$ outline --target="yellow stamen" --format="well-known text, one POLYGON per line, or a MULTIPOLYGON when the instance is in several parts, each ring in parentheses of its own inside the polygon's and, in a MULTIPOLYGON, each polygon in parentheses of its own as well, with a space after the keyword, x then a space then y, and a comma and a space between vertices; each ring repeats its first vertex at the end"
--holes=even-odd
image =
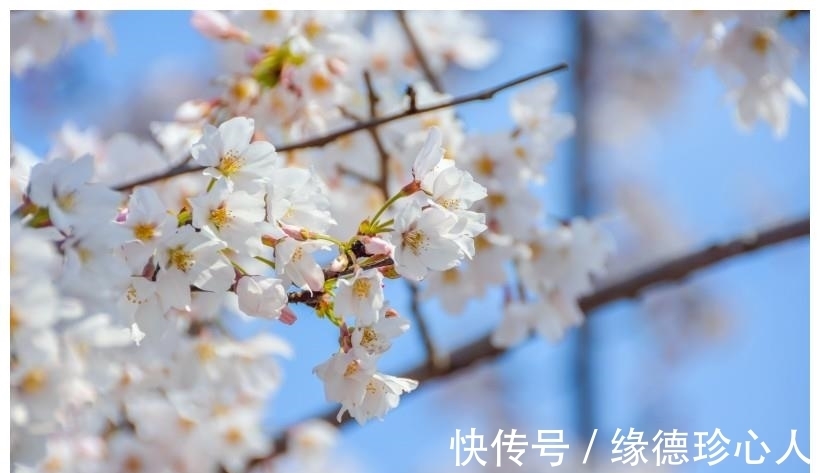
POLYGON ((276 23, 280 20, 281 16, 280 12, 276 10, 262 10, 260 13, 261 18, 266 22, 272 23, 276 23))
POLYGON ((222 206, 221 207, 214 209, 210 211, 209 220, 218 231, 223 229, 231 220, 232 216, 230 211, 226 207, 222 206))
POLYGON ((181 246, 169 250, 169 264, 184 272, 186 272, 191 269, 195 262, 194 255, 186 250, 181 246))
POLYGON ((486 176, 493 176, 495 169, 495 162, 489 155, 485 153, 477 160, 476 165, 476 169, 479 174, 486 176))
POLYGON ((217 168, 221 173, 227 177, 229 177, 237 173, 242 167, 244 163, 244 159, 233 150, 229 150, 223 155, 217 168))
POLYGON ((301 246, 296 248, 291 258, 291 261, 295 263, 300 261, 303 257, 304 256, 304 252, 301 246))
POLYGON ((224 437, 226 442, 230 445, 237 445, 243 442, 244 437, 241 431, 237 427, 232 427, 225 432, 224 437))
POLYGON ((319 93, 323 93, 328 92, 331 88, 332 82, 328 76, 320 71, 315 71, 310 77, 309 81, 311 89, 315 92, 319 93))
POLYGON ((768 51, 772 43, 773 39, 771 33, 767 30, 760 30, 755 33, 752 39, 752 49, 756 51, 759 55, 765 55, 768 51))
POLYGON ((304 26, 304 32, 308 39, 314 39, 323 31, 323 27, 318 21, 314 19, 310 19, 304 26))
POLYGON ((491 194, 487 196, 487 201, 491 207, 496 208, 500 207, 506 204, 507 200, 505 195, 501 194, 491 194))
POLYGON ((352 375, 358 372, 360 368, 359 364, 357 361, 353 361, 348 364, 344 373, 344 376, 347 377, 352 375))
POLYGON ((373 342, 378 338, 375 330, 371 327, 366 327, 362 329, 362 334, 361 345, 365 346, 369 345, 373 342))
POLYGON ((442 273, 442 281, 446 284, 456 284, 460 278, 460 274, 459 270, 455 268, 452 268, 447 270, 442 273))
POLYGON ((30 395, 40 392, 46 385, 48 378, 46 371, 42 368, 34 368, 27 373, 23 378, 20 387, 23 392, 30 395))
POLYGON ((12 336, 18 328, 22 325, 22 321, 12 305, 10 308, 10 331, 12 336))
POLYGON ((371 291, 372 283, 369 279, 365 278, 359 278, 353 283, 352 288, 352 292, 355 297, 359 299, 363 299, 368 297, 371 291))
POLYGON ((60 209, 64 211, 69 212, 73 210, 76 204, 76 196, 74 192, 69 193, 57 197, 56 201, 60 209))
POLYGON ((138 240, 143 241, 148 241, 153 240, 155 236, 155 232, 156 228, 154 224, 148 223, 138 223, 133 229, 133 234, 138 240))
POLYGON ((426 235, 422 231, 418 230, 413 230, 408 232, 403 235, 403 243, 410 248, 414 255, 418 256, 422 247, 427 239, 426 235))
POLYGON ((205 342, 197 345, 196 349, 197 355, 200 361, 204 363, 208 362, 216 358, 216 351, 214 346, 210 343, 205 342))

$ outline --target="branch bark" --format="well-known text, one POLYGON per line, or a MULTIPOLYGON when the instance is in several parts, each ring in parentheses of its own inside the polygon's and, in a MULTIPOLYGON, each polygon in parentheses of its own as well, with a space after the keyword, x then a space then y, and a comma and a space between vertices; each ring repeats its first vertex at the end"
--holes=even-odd
MULTIPOLYGON (((635 298, 645 290, 658 284, 682 280, 694 272, 703 269, 727 259, 791 240, 810 235, 810 218, 805 218, 783 224, 761 232, 738 237, 725 243, 713 245, 701 250, 670 260, 615 283, 609 284, 580 299, 578 304, 588 317, 593 310, 618 300, 635 298)), ((406 371, 398 376, 415 379, 422 383, 456 374, 483 360, 492 359, 504 354, 508 350, 494 347, 490 342, 490 333, 453 351, 448 358, 450 362, 446 369, 436 369, 426 362, 406 371)), ((281 434, 274 441, 271 453, 266 457, 253 460, 250 466, 258 464, 286 451, 287 447, 285 435, 281 434)), ((310 418, 321 418, 334 424, 339 409, 335 408, 324 413, 310 418)), ((344 425, 350 421, 350 417, 345 417, 340 424, 344 425)))
POLYGON ((399 23, 417 60, 425 78, 430 84, 436 92, 442 93, 444 89, 438 76, 433 72, 426 55, 422 49, 418 40, 407 20, 405 11, 398 10, 396 12, 399 23))
MULTIPOLYGON (((388 115, 349 125, 319 137, 309 139, 286 145, 275 145, 277 152, 285 152, 324 146, 344 136, 383 125, 398 120, 412 116, 473 102, 490 100, 500 92, 527 82, 568 68, 567 63, 560 63, 519 77, 492 87, 433 105, 422 107, 409 107, 405 110, 388 115)), ((139 185, 145 185, 184 174, 204 170, 202 166, 183 164, 162 173, 138 179, 115 187, 115 191, 127 191, 139 185)))

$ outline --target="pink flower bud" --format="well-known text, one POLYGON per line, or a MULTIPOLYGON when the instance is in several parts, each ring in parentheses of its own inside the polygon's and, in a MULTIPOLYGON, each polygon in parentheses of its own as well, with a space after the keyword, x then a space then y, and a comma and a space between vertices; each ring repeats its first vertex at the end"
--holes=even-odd
POLYGON ((338 58, 329 58, 326 62, 329 71, 335 75, 339 76, 343 76, 347 71, 347 64, 342 60, 338 58))
POLYGON ((207 10, 200 10, 194 12, 191 18, 191 22, 192 26, 205 36, 213 39, 230 40, 238 40, 246 43, 249 39, 248 33, 234 26, 226 16, 219 12, 207 10))
POLYGON ((303 233, 303 229, 300 227, 288 224, 279 224, 284 233, 291 238, 297 241, 305 241, 305 237, 303 233))
POLYGON ((394 245, 387 241, 379 237, 364 236, 361 240, 368 255, 392 255, 394 250, 394 245))
POLYGON ((289 306, 285 306, 281 311, 281 313, 278 319, 281 322, 287 325, 293 325, 297 319, 296 315, 289 306))

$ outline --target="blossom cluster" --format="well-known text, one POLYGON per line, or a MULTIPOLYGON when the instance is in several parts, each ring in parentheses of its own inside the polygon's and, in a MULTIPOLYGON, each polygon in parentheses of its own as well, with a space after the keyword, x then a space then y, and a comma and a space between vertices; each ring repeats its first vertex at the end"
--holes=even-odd
MULTIPOLYGON (((181 103, 173 121, 150 124, 158 145, 123 133, 102 140, 94 131, 63 127, 53 150, 42 160, 17 143, 12 152, 12 445, 19 471, 239 471, 271 450, 260 423, 269 396, 281 383, 280 369, 272 355, 290 356, 289 345, 269 333, 239 340, 230 329, 230 313, 294 324, 296 303, 309 307, 339 335, 329 358, 314 369, 329 401, 360 423, 386 415, 419 382, 379 372, 378 361, 411 325, 386 299, 385 284, 399 277, 421 285, 422 297, 438 299, 445 310, 456 314, 493 287, 505 288, 504 317, 491 340, 499 346, 512 346, 533 330, 554 341, 583 319, 576 300, 592 288, 592 276, 601 273, 612 247, 599 221, 546 219, 538 193, 557 144, 573 132, 573 118, 553 112, 558 90, 550 81, 514 96, 509 106, 514 128, 492 134, 470 133, 451 106, 338 136, 319 146, 275 146, 270 142, 301 143, 365 120, 444 103, 453 99, 423 79, 419 58, 392 17, 376 15, 367 29, 363 15, 344 12, 194 12, 191 25, 223 46, 225 74, 219 77, 220 95, 181 103), (129 183, 185 164, 189 172, 129 183)), ((407 12, 404 21, 415 33, 434 74, 453 64, 480 69, 498 52, 476 17, 462 12, 407 12)), ((59 30, 73 38, 76 18, 66 14, 59 30)), ((67 36, 54 35, 37 39, 63 45, 67 36)), ((51 55, 38 52, 35 63, 46 62, 51 55)), ((36 40, 17 49, 37 50, 36 40)))
POLYGON ((687 42, 698 41, 701 45, 698 63, 712 65, 729 89, 727 99, 734 107, 737 122, 743 129, 750 129, 759 119, 770 124, 776 136, 782 137, 787 132, 790 101, 804 106, 806 98, 791 76, 798 55, 797 49, 778 31, 784 19, 788 19, 792 12, 772 11, 738 12, 730 11, 681 11, 663 13, 673 31, 681 40, 687 42))
POLYGON ((13 11, 11 17, 11 51, 10 62, 12 73, 21 74, 32 67, 44 65, 52 61, 62 52, 75 45, 93 38, 103 39, 111 43, 110 34, 105 22, 107 12, 93 11, 54 10, 50 11, 13 11))

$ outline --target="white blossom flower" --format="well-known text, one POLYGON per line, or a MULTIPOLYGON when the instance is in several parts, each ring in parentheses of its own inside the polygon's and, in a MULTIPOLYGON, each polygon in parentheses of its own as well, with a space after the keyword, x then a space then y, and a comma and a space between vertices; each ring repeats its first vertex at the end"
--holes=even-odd
POLYGON ((512 99, 510 105, 510 114, 521 129, 536 136, 542 147, 552 147, 557 142, 570 136, 575 128, 575 121, 573 116, 555 113, 554 107, 558 94, 558 86, 554 81, 548 80, 536 86, 515 95, 512 99))
POLYGON ((439 72, 444 69, 448 62, 453 62, 467 69, 478 69, 488 64, 497 54, 499 50, 499 44, 494 40, 486 37, 485 26, 480 17, 472 12, 456 11, 409 11, 407 19, 413 30, 418 32, 418 38, 424 51, 428 51, 431 57, 432 67, 439 72))
POLYGON ((250 459, 261 456, 269 451, 269 441, 260 426, 259 413, 256 409, 240 407, 232 408, 227 414, 217 416, 214 421, 214 436, 216 441, 213 453, 228 473, 236 473, 244 471, 250 459))
POLYGON ((76 225, 92 226, 101 221, 112 220, 116 214, 121 195, 99 184, 89 184, 94 174, 93 158, 88 155, 75 161, 57 159, 37 164, 32 170, 29 185, 28 196, 33 203, 42 208, 48 208, 50 221, 60 230, 69 231, 76 225))
POLYGON ((768 78, 730 91, 727 98, 736 104, 735 112, 736 120, 743 130, 749 130, 759 118, 770 124, 776 137, 780 138, 784 137, 788 129, 789 117, 789 103, 793 102, 799 105, 805 105, 807 100, 800 88, 789 78, 782 79, 768 78))
POLYGON ((391 346, 393 339, 406 332, 410 327, 408 320, 400 316, 391 310, 383 310, 384 313, 374 323, 357 325, 351 330, 351 341, 354 349, 358 347, 367 351, 368 353, 377 355, 386 352, 391 346))
POLYGON ((311 464, 322 464, 329 451, 336 445, 339 434, 339 430, 326 421, 318 419, 313 419, 301 423, 288 430, 288 451, 302 461, 311 464))
MULTIPOLYGON (((387 412, 398 406, 401 394, 412 391, 417 388, 418 384, 416 380, 396 377, 379 373, 375 373, 368 382, 365 389, 365 394, 361 402, 347 408, 351 416, 360 424, 372 418, 382 419, 387 412)), ((344 405, 339 417, 345 409, 344 405)))
POLYGON ((397 406, 401 393, 411 391, 417 387, 417 381, 403 378, 398 378, 376 372, 375 356, 360 350, 352 349, 345 353, 336 353, 326 362, 316 367, 314 371, 324 383, 326 399, 343 404, 336 418, 340 420, 346 410, 360 423, 374 417, 382 418, 387 411, 397 406))
POLYGON ((591 275, 599 275, 604 272, 606 262, 614 247, 611 239, 598 222, 575 218, 568 225, 538 234, 534 240, 530 242, 526 256, 520 261, 519 270, 525 285, 533 291, 558 287, 570 297, 576 297, 588 293, 592 288, 591 275))
POLYGON ((329 249, 331 245, 329 241, 319 240, 297 241, 291 238, 285 238, 277 243, 275 249, 275 263, 277 273, 285 277, 287 281, 303 289, 308 289, 312 291, 320 291, 324 284, 324 275, 321 267, 315 260, 312 254, 316 251, 329 249))
POLYGON ((279 44, 285 41, 291 35, 296 28, 296 23, 293 18, 299 12, 283 10, 262 10, 260 11, 235 11, 228 13, 230 19, 235 26, 242 29, 248 33, 252 44, 260 45, 279 44))
POLYGON ((12 72, 18 75, 35 66, 42 66, 52 61, 64 50, 92 37, 96 37, 110 42, 110 35, 104 21, 107 12, 97 11, 57 10, 47 11, 16 11, 11 18, 11 55, 10 59, 12 72))
POLYGON ((422 185, 422 189, 428 194, 430 199, 446 209, 453 211, 469 209, 473 204, 487 196, 487 189, 475 181, 470 173, 449 165, 434 173, 429 173, 422 185))
POLYGON ((313 172, 306 169, 296 168, 282 168, 273 173, 267 186, 266 203, 268 221, 283 224, 287 224, 309 229, 318 232, 325 232, 328 228, 336 223, 330 212, 330 201, 325 187, 320 178, 313 172))
POLYGON ((339 420, 345 411, 362 403, 365 396, 368 384, 376 372, 376 356, 355 350, 351 350, 346 353, 336 353, 328 360, 314 368, 314 373, 323 381, 326 400, 332 402, 337 402, 343 404, 338 415, 339 420))
POLYGON ((269 169, 273 166, 276 155, 273 145, 264 141, 251 142, 254 131, 254 119, 242 117, 235 117, 223 123, 218 128, 205 124, 202 138, 191 149, 191 153, 196 163, 208 167, 203 174, 216 179, 227 179, 233 188, 254 192, 261 190, 269 169))
MULTIPOLYGON (((423 300, 435 298, 439 301, 444 311, 450 314, 459 314, 463 312, 468 303, 481 295, 485 288, 476 284, 471 274, 475 271, 470 263, 465 269, 464 265, 448 269, 444 271, 431 273, 425 280, 425 284, 420 294, 423 300)), ((497 267, 492 269, 492 272, 503 276, 503 272, 497 267)), ((477 252, 476 259, 481 255, 477 252)))
POLYGON ((525 182, 521 182, 516 186, 506 187, 503 191, 490 190, 487 198, 479 202, 476 211, 485 213, 489 228, 498 233, 511 236, 520 239, 525 239, 531 236, 534 230, 533 214, 539 214, 542 210, 542 202, 530 192, 525 182))
POLYGON ((698 11, 666 11, 662 12, 662 16, 669 24, 674 34, 681 40, 686 42, 701 38, 717 37, 724 33, 724 23, 733 16, 732 12, 722 11, 696 10, 698 11))
POLYGON ((442 147, 442 135, 438 128, 432 127, 423 146, 416 156, 412 169, 413 178, 419 182, 423 182, 429 173, 433 171, 436 166, 442 161, 444 155, 444 151, 442 147))
POLYGON ((240 190, 231 192, 227 184, 217 184, 208 192, 188 199, 191 207, 192 223, 195 228, 207 227, 231 249, 255 256, 261 255, 263 250, 261 239, 261 224, 264 220, 265 214, 264 202, 261 195, 252 195, 240 190))
POLYGON ((168 454, 170 450, 160 449, 141 441, 135 435, 122 430, 114 432, 106 442, 106 457, 104 463, 101 467, 101 471, 116 471, 134 473, 148 473, 165 471, 163 466, 168 464, 168 454))
POLYGON ((473 239, 452 233, 459 221, 456 215, 434 204, 424 209, 411 203, 403 208, 395 218, 394 231, 391 236, 396 245, 394 256, 396 271, 403 276, 418 281, 423 279, 430 270, 442 271, 456 266, 465 256, 471 258, 474 253, 474 246, 465 244, 473 239))
POLYGON ((195 231, 193 227, 187 225, 180 228, 172 235, 160 243, 157 253, 157 259, 161 270, 157 273, 156 280, 158 284, 160 298, 165 308, 174 307, 184 309, 191 305, 190 291, 191 284, 206 291, 225 292, 233 282, 234 276, 233 267, 221 253, 226 244, 212 236, 207 229, 199 232, 195 231))
POLYGON ((344 316, 356 316, 356 325, 370 325, 376 323, 384 303, 383 276, 376 268, 362 272, 358 272, 351 277, 338 279, 334 303, 334 309, 337 315, 344 316))
POLYGON ((125 230, 122 226, 111 222, 102 222, 95 227, 85 226, 74 233, 61 243, 64 254, 64 266, 59 278, 61 288, 69 293, 90 299, 115 299, 126 286, 129 273, 127 266, 123 264, 122 259, 115 254, 114 249, 123 243, 125 230))
POLYGON ((288 301, 288 297, 284 286, 281 280, 262 276, 244 276, 237 281, 236 292, 238 299, 239 307, 246 315, 275 319, 279 317, 283 308, 285 307, 288 301))
POLYGON ((176 228, 176 220, 168 211, 166 207, 154 189, 146 187, 137 187, 133 192, 130 199, 124 225, 130 232, 132 239, 123 246, 123 254, 133 270, 140 271, 153 254, 160 240, 174 232, 176 228))
POLYGON ((170 306, 162 301, 160 297, 160 289, 158 283, 149 279, 140 276, 130 277, 130 283, 119 300, 118 306, 124 316, 135 326, 130 324, 132 337, 138 346, 146 337, 148 342, 157 343, 165 332, 171 327, 166 314, 170 306))
POLYGON ((568 328, 578 326, 583 322, 584 316, 575 302, 556 289, 549 292, 543 300, 525 303, 519 302, 513 302, 505 308, 504 317, 501 323, 492 334, 491 341, 494 346, 501 347, 508 347, 516 345, 525 339, 529 334, 533 330, 550 342, 555 343, 561 339, 568 328))

